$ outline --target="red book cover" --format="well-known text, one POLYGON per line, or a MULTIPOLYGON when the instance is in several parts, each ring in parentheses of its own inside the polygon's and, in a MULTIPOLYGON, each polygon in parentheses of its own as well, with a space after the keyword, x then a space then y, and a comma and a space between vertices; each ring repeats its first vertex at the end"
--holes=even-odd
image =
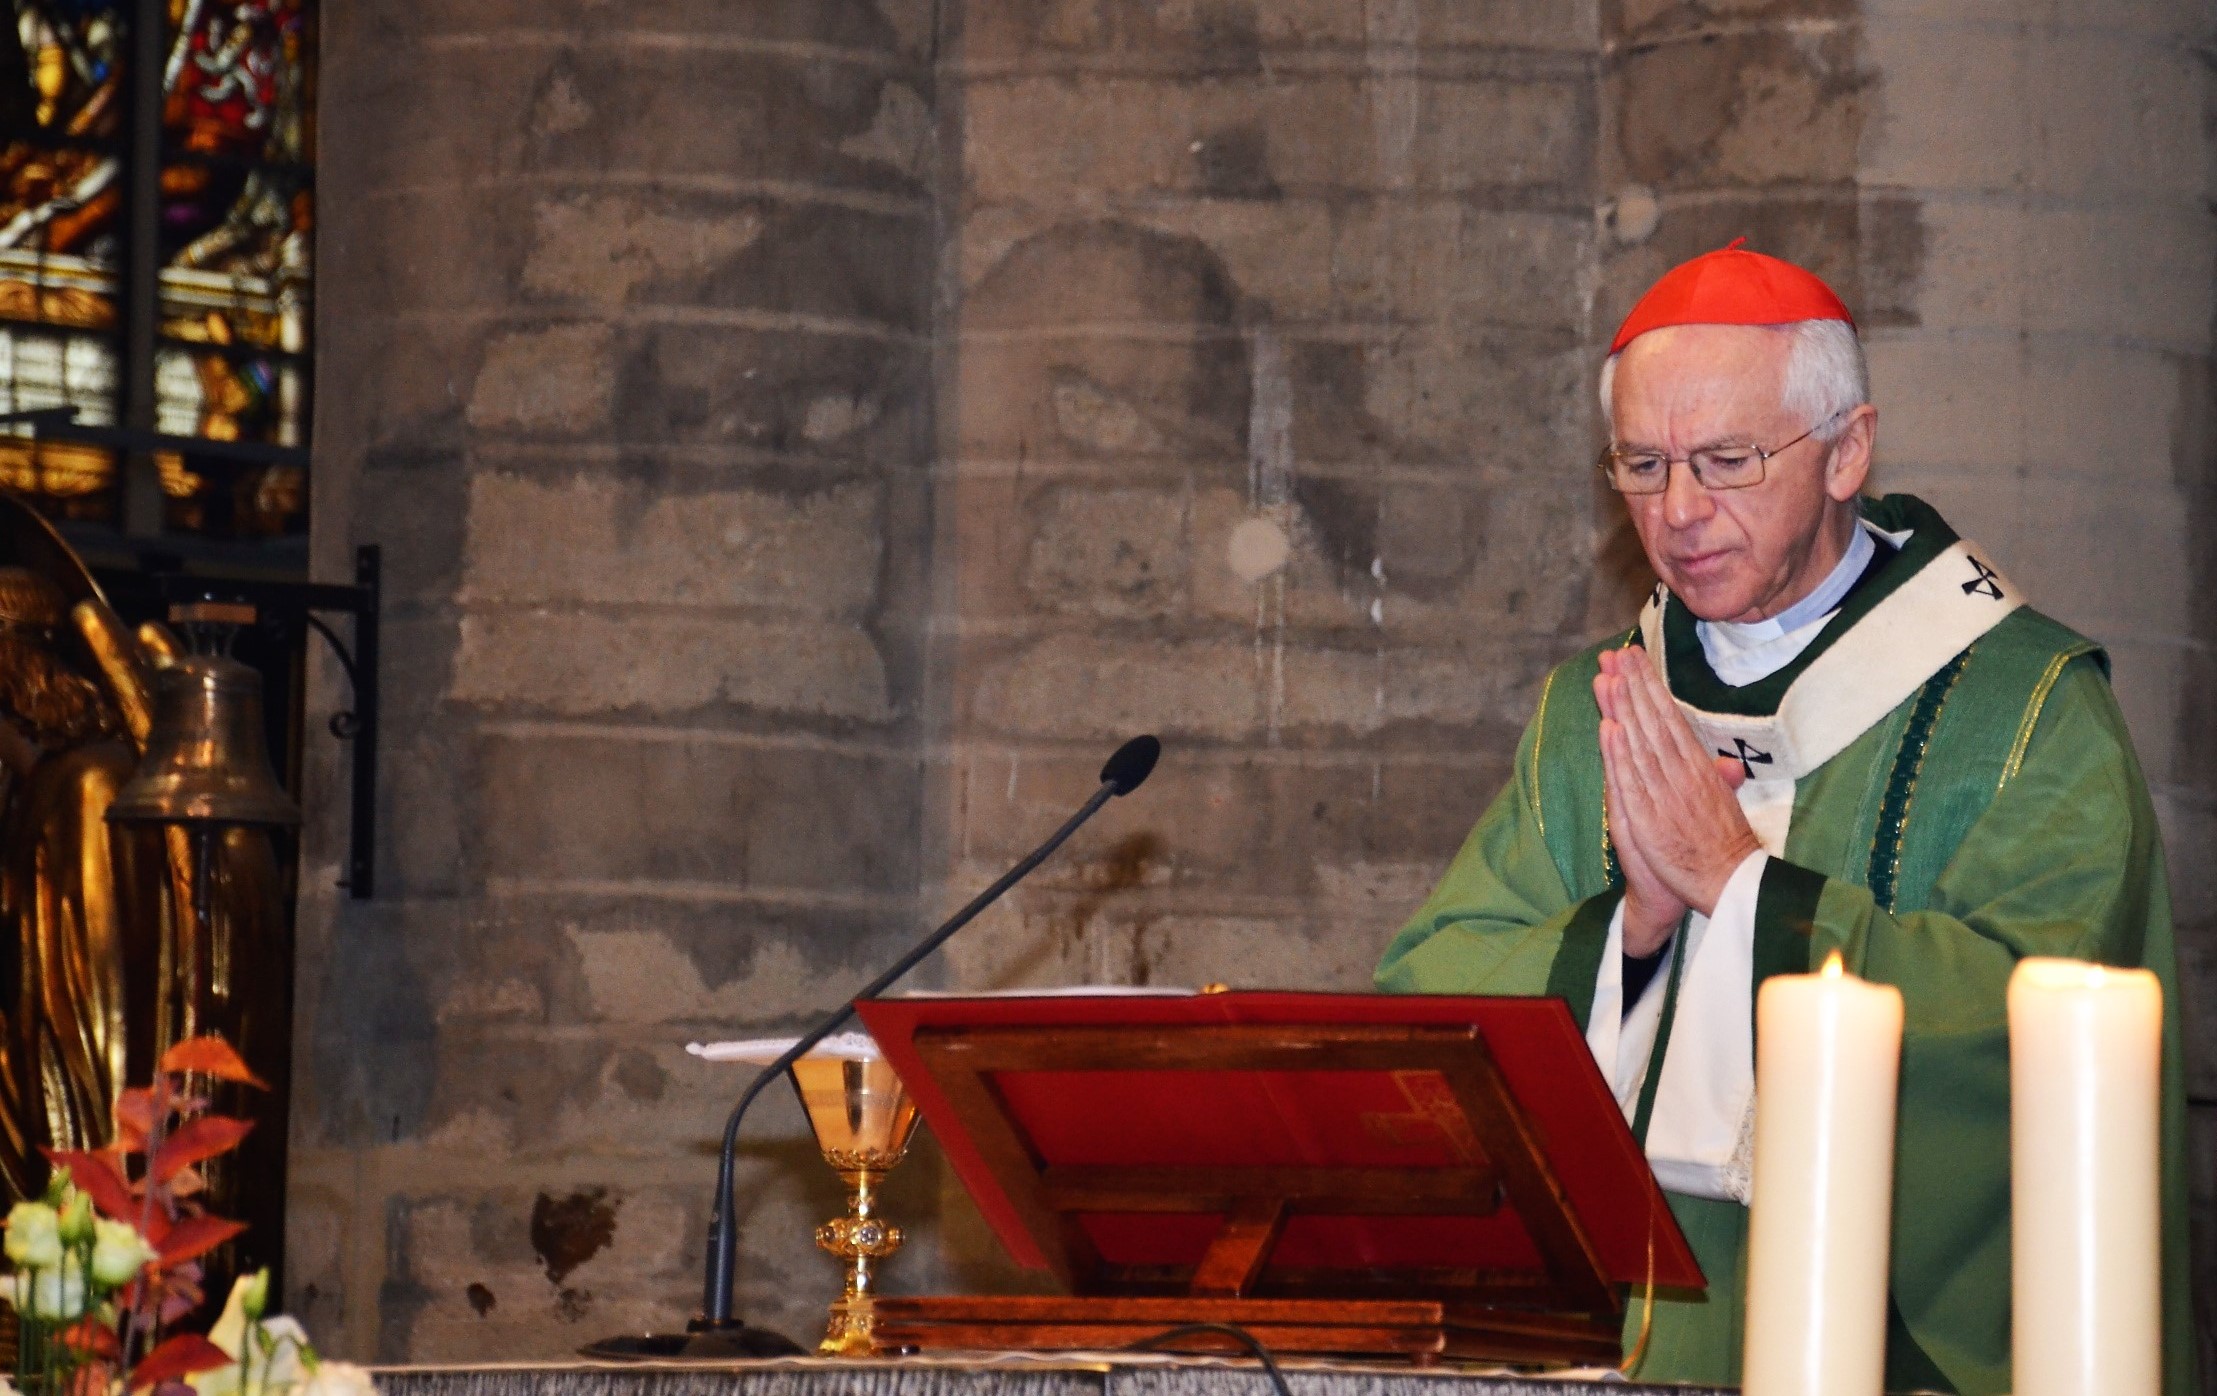
MULTIPOLYGON (((1040 1269, 1045 1257, 916 1049, 914 1034, 927 1028, 1243 1025, 1470 1025, 1479 1029, 1506 1085, 1534 1125, 1550 1166, 1612 1281, 1637 1284, 1649 1276, 1665 1287, 1701 1287, 1702 1274, 1565 1004, 1552 998, 1237 992, 1173 997, 1127 995, 889 999, 861 1002, 858 1010, 978 1206, 1015 1260, 1040 1269)), ((1060 1166, 1267 1166, 1447 1168, 1484 1157, 1437 1073, 1392 1071, 1017 1070, 994 1073, 993 1089, 1039 1164, 1060 1166)), ((1441 1267, 1515 1272, 1540 1269, 1539 1252, 1515 1213, 1506 1206, 1489 1215, 1294 1215, 1272 1253, 1271 1267, 1372 1270, 1441 1267)), ((1079 1219, 1104 1261, 1119 1265, 1172 1266, 1195 1264, 1221 1224, 1214 1215, 1089 1213, 1079 1219)))

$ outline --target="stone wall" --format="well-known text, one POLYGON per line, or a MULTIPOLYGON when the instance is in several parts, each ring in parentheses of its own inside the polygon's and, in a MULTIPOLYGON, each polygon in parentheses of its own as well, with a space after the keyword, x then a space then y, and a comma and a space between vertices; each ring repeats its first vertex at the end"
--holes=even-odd
MULTIPOLYGON (((909 930, 918 882, 920 635, 932 432, 933 42, 929 5, 457 1, 331 5, 324 38, 323 356, 316 525, 319 558, 374 540, 388 556, 380 893, 366 904, 336 899, 326 865, 305 875, 291 1301, 336 1350, 368 1356, 548 1353, 696 1306, 711 1150, 735 1077, 685 1056, 685 1041, 812 1012, 909 930)), ((785 1101, 746 1166, 766 1200, 751 1215, 750 1299, 813 1293, 824 1273, 804 1231, 836 1191, 798 1152, 798 1113, 785 1101)), ((312 845, 328 866, 337 833, 327 824, 312 845)))
MULTIPOLYGON (((775 1029, 835 1000, 909 931, 962 900, 1062 817, 1122 736, 1155 729, 1170 746, 1160 773, 955 944, 926 977, 967 986, 1094 982, 1355 986, 1496 787, 1546 666, 1629 613, 1642 567, 1591 472, 1595 353, 1633 295, 1670 262, 1742 234, 1831 278, 1869 331, 1881 411, 1881 485, 1927 492, 2048 608, 2103 639, 2167 822, 2194 993, 2217 1004, 2217 664, 2206 5, 1810 0, 771 0, 763 4, 353 0, 327 15, 317 557, 334 574, 355 541, 383 542, 392 579, 381 896, 357 905, 327 893, 338 830, 314 829, 303 947, 291 1295, 337 1350, 386 1358, 549 1355, 626 1326, 676 1323, 694 1305, 713 1134, 736 1077, 683 1056, 686 1038, 775 1029)), ((748 1155, 748 1312, 803 1334, 836 1283, 804 1232, 836 1199, 781 1099, 748 1155)), ((895 1287, 1014 1282, 927 1145, 898 1183, 922 1236, 890 1271, 895 1287)), ((2203 1221, 2217 1224, 2217 1106, 2198 1106, 2203 1221)), ((2217 1101, 2217 1021, 2195 1020, 2194 1090, 2217 1101)))

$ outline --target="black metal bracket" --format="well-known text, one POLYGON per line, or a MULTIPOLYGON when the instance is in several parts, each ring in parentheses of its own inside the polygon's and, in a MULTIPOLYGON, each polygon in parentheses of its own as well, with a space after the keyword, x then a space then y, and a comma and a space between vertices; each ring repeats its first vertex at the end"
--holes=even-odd
POLYGON ((333 714, 326 725, 334 738, 351 745, 350 814, 346 869, 338 884, 355 899, 368 899, 374 892, 378 740, 381 588, 381 549, 373 544, 356 548, 354 585, 200 576, 183 572, 161 572, 147 578, 162 600, 170 605, 208 600, 243 602, 256 608, 266 625, 299 623, 323 637, 347 677, 351 692, 351 705, 333 714), (320 613, 341 613, 351 616, 351 646, 320 613))

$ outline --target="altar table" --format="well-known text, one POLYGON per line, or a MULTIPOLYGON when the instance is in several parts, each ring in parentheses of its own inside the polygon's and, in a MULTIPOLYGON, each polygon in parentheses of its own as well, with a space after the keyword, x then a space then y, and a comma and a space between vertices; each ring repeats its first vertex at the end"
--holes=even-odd
MULTIPOLYGON (((1054 1354, 1037 1357, 981 1355, 971 1362, 952 1357, 875 1360, 787 1359, 706 1365, 673 1363, 389 1367, 375 1371, 382 1396, 1274 1396, 1269 1380, 1257 1365, 1213 1358, 1127 1359, 1054 1354)), ((1293 1396, 1733 1396, 1723 1389, 1503 1376, 1466 1370, 1344 1363, 1316 1363, 1281 1360, 1293 1396)))

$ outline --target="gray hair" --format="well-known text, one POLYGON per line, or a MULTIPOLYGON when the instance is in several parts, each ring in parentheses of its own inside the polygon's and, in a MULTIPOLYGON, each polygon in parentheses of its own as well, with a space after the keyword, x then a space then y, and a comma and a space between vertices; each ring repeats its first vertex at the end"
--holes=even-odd
MULTIPOLYGON (((1820 441, 1829 442, 1837 438, 1846 425, 1841 419, 1851 410, 1870 401, 1868 368, 1863 348, 1853 326, 1841 320, 1817 319, 1764 328, 1792 335, 1784 376, 1782 405, 1791 415, 1821 426, 1814 434, 1820 441)), ((1604 363, 1598 383, 1604 422, 1613 427, 1612 388, 1618 355, 1612 355, 1604 363)))

